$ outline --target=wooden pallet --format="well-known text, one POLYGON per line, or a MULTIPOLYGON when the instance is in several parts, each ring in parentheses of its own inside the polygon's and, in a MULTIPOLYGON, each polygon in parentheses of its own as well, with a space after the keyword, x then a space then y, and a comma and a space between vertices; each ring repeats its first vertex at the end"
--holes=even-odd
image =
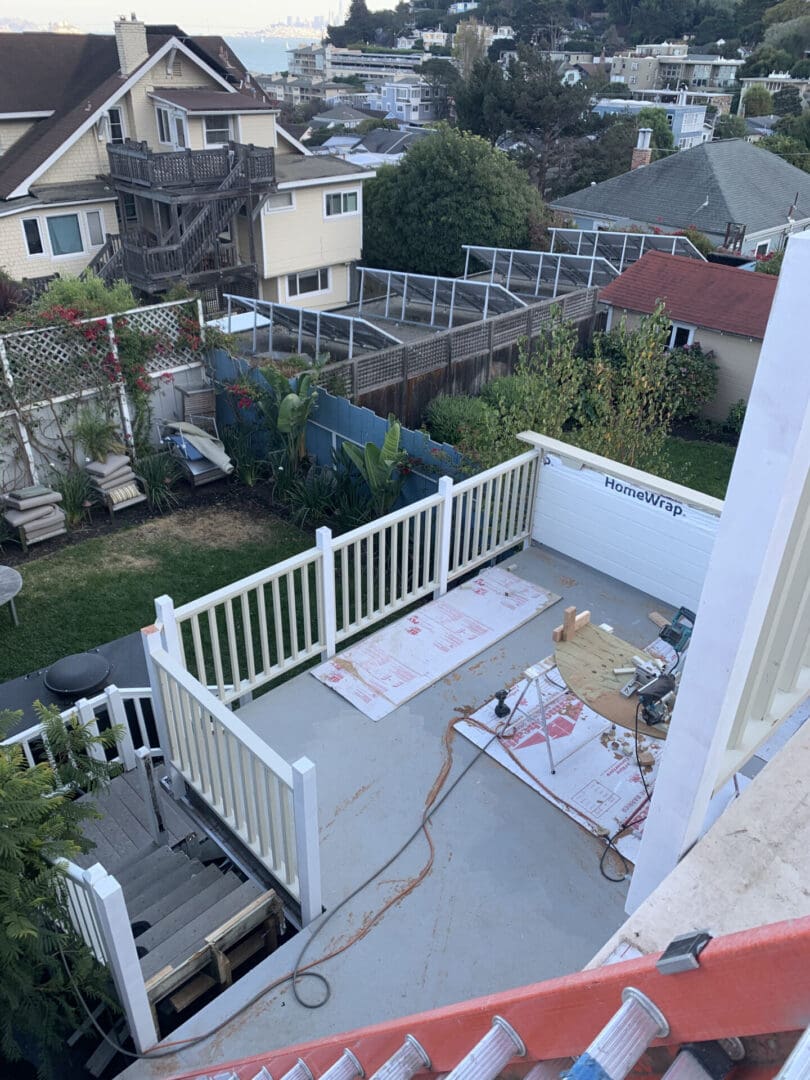
POLYGON ((267 956, 277 948, 278 937, 286 928, 281 900, 273 890, 268 890, 204 938, 204 944, 187 957, 168 965, 159 971, 146 982, 146 988, 158 1031, 159 1023, 156 1006, 167 999, 174 1012, 181 1012, 203 994, 217 986, 224 989, 232 984, 234 971, 262 950, 267 956))

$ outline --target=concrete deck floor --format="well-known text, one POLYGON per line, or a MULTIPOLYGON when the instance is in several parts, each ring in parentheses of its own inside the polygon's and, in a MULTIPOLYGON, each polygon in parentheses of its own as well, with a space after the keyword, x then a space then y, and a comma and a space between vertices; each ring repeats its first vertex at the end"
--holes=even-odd
MULTIPOLYGON (((393 907, 365 938, 319 969, 331 982, 332 997, 323 1008, 310 1012, 296 1002, 288 986, 267 994, 206 1042, 172 1057, 134 1064, 123 1075, 129 1079, 162 1077, 581 969, 624 922, 625 884, 611 884, 599 874, 600 842, 486 756, 480 756, 434 819, 435 865, 420 886, 393 907)), ((442 736, 450 721, 490 699, 496 690, 517 680, 526 666, 552 653, 551 632, 568 604, 590 609, 594 622, 608 621, 624 639, 644 646, 656 633, 647 613, 655 609, 670 613, 659 601, 568 558, 541 548, 530 548, 509 562, 521 576, 563 595, 561 601, 376 724, 306 672, 241 709, 239 716, 289 761, 305 753, 318 767, 322 872, 325 905, 328 911, 387 860, 419 823, 425 799, 442 764, 442 736)), ((424 865, 428 847, 421 836, 384 876, 338 914, 306 957, 315 958, 355 933, 369 914, 424 865)), ((302 933, 170 1036, 172 1040, 208 1031, 294 963, 305 937, 302 933)), ((471 743, 456 735, 449 783, 477 754, 471 743)), ((319 996, 305 979, 301 994, 319 996)))

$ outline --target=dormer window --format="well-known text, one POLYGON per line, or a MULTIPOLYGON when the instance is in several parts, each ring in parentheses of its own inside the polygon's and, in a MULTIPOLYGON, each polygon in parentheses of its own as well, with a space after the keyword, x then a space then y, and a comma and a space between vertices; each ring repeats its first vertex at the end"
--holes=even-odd
POLYGON ((122 109, 119 107, 111 107, 107 113, 109 142, 115 144, 123 144, 125 140, 125 133, 122 109))
POLYGON ((205 141, 206 147, 219 147, 228 143, 231 138, 231 118, 225 114, 220 115, 208 115, 203 117, 205 141))

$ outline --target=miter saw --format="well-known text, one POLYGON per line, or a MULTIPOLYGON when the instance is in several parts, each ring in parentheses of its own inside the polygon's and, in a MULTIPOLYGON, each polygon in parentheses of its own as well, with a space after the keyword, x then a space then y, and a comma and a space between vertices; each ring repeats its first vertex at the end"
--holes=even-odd
POLYGON ((695 613, 682 606, 669 622, 659 627, 659 637, 676 651, 676 659, 667 672, 663 661, 654 657, 633 656, 634 669, 615 669, 616 674, 632 672, 633 676, 620 691, 627 698, 637 693, 639 704, 639 717, 649 726, 667 722, 670 717, 679 680, 676 671, 689 644, 695 621, 695 613))

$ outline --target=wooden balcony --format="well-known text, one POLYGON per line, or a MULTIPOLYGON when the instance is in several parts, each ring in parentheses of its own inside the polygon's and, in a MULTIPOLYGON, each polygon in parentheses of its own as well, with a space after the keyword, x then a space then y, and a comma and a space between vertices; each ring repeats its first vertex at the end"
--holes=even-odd
POLYGON ((153 152, 146 143, 127 140, 124 144, 112 144, 107 147, 111 178, 114 184, 130 185, 145 189, 163 189, 215 188, 228 178, 237 166, 241 164, 241 181, 244 188, 272 183, 275 179, 274 150, 236 143, 216 149, 196 150, 187 149, 167 152, 153 152))

